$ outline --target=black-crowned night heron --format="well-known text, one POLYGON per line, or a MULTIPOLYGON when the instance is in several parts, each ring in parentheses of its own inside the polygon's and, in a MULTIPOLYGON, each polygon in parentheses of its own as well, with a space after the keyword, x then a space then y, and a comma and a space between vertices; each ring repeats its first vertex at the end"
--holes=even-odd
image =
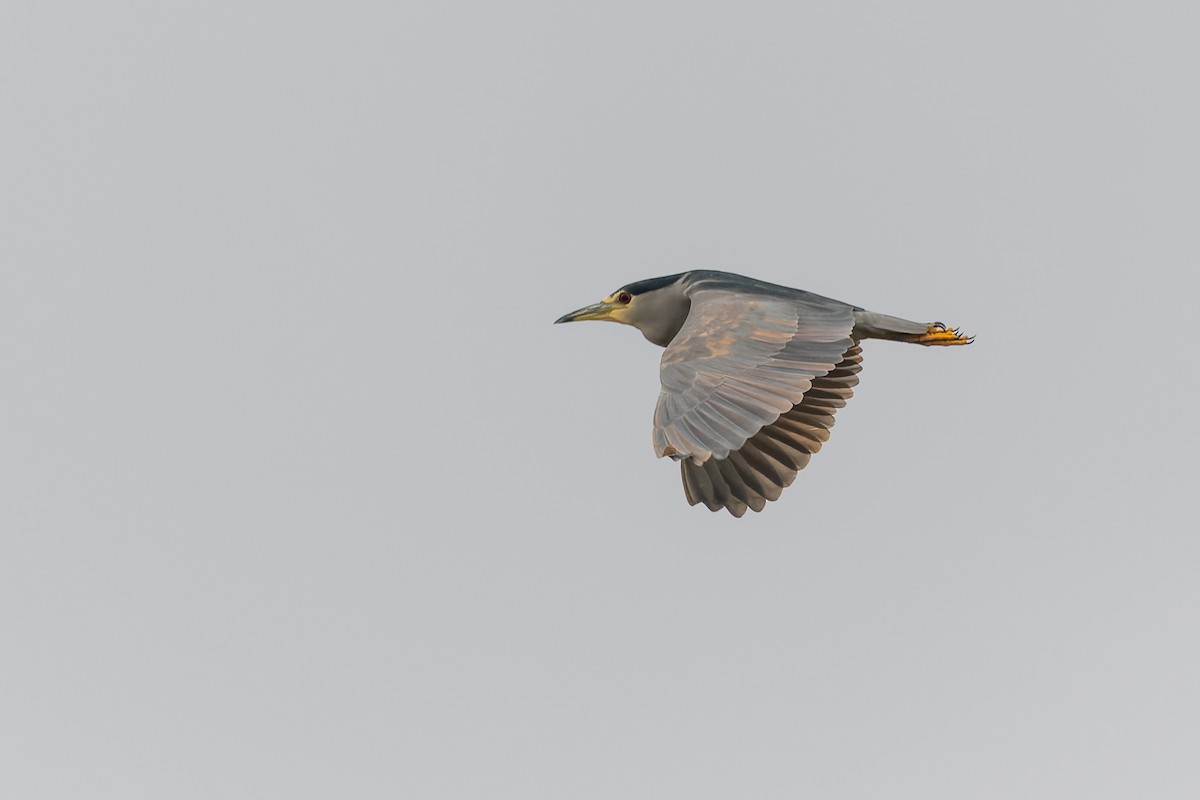
POLYGON ((653 444, 658 457, 668 456, 680 462, 686 498, 691 505, 702 503, 713 511, 724 508, 738 518, 749 508, 760 512, 768 500, 776 500, 828 438, 836 410, 851 396, 861 368, 861 339, 877 338, 926 345, 966 345, 974 339, 940 323, 918 323, 873 312, 811 293, 724 272, 695 271, 630 283, 595 304, 564 315, 555 323, 605 319, 634 326, 652 343, 665 347, 660 368, 661 390, 654 416, 653 444))

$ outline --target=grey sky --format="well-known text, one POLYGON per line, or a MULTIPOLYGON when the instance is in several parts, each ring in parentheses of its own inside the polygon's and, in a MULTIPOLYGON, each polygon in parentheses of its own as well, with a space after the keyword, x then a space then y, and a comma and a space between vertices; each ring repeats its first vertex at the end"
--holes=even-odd
POLYGON ((0 796, 15 798, 512 797, 1194 797, 1200 790, 1200 669, 1194 339, 1200 164, 1195 5, 1182 3, 610 4, 17 3, 0 30, 2 349, 0 492, 0 796), (861 383, 826 447, 776 504, 740 520, 686 506, 676 465, 654 460, 649 440, 660 352, 627 327, 550 322, 632 280, 695 268, 727 269, 910 318, 947 321, 979 337, 973 347, 941 350, 868 342, 861 383))

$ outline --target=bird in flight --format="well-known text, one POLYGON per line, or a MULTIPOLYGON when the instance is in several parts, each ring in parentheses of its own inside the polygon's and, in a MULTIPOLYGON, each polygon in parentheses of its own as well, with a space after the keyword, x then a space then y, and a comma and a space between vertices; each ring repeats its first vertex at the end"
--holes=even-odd
POLYGON ((974 339, 940 323, 919 323, 870 311, 809 292, 719 271, 692 271, 627 284, 599 302, 564 315, 556 323, 604 319, 634 326, 651 342, 664 348, 660 369, 661 391, 654 414, 653 443, 657 457, 669 456, 680 463, 686 501, 741 517, 748 508, 758 511, 777 498, 828 439, 836 411, 851 397, 861 366, 861 339, 884 339, 930 346, 967 345, 974 339))

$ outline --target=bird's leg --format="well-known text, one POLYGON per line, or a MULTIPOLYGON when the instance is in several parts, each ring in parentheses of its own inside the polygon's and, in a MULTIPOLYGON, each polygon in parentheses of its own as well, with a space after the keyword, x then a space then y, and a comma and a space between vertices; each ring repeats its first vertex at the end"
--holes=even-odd
POLYGON ((949 328, 941 322, 935 322, 930 324, 925 334, 918 334, 906 339, 907 341, 928 346, 946 346, 970 344, 974 339, 974 337, 964 335, 959 328, 949 328))

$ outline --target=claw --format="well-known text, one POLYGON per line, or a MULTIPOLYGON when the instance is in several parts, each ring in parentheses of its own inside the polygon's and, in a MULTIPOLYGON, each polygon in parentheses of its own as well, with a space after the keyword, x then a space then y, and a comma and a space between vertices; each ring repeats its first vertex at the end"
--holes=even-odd
POLYGON ((975 338, 963 334, 960 327, 950 328, 941 322, 932 322, 925 333, 910 340, 920 344, 945 346, 970 344, 975 338))

